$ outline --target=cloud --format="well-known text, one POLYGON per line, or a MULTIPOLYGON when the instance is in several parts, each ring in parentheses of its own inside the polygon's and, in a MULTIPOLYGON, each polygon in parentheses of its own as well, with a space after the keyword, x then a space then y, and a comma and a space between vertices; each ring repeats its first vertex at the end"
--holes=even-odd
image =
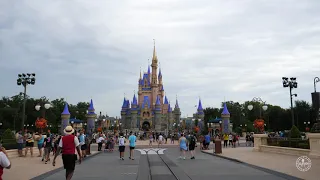
POLYGON ((15 85, 17 73, 34 72, 38 75, 36 85, 28 88, 28 94, 37 97, 46 96, 52 99, 64 97, 71 103, 93 99, 97 110, 113 116, 119 116, 124 92, 130 99, 137 88, 140 67, 145 71, 152 54, 153 43, 152 39, 156 39, 157 54, 161 65, 165 90, 172 103, 177 93, 183 116, 193 114, 200 95, 204 106, 220 106, 223 99, 243 102, 258 96, 269 103, 286 107, 290 106, 288 89, 282 89, 281 76, 297 77, 300 87, 294 90, 299 99, 310 101, 310 93, 313 89, 313 78, 320 75, 320 11, 320 4, 317 0, 309 1, 256 1, 252 0, 238 1, 212 1, 208 0, 194 1, 189 0, 119 1, 41 1, 0 1, 0 79, 4 85, 0 90, 0 95, 12 95, 21 91, 21 87, 15 85))

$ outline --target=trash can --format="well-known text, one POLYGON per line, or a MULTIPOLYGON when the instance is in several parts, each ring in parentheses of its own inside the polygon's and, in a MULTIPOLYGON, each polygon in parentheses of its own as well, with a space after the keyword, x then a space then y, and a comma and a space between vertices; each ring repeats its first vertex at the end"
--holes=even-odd
POLYGON ((221 139, 217 138, 215 140, 215 152, 213 153, 220 154, 222 153, 222 150, 221 139))

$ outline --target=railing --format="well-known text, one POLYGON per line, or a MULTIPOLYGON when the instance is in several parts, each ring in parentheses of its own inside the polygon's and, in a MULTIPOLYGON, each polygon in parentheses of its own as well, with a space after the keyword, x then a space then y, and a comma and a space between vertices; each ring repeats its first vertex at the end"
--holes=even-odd
POLYGON ((300 138, 292 138, 274 137, 270 137, 272 138, 267 138, 267 144, 270 146, 290 147, 292 148, 309 149, 310 149, 310 144, 308 138, 307 140, 300 138))

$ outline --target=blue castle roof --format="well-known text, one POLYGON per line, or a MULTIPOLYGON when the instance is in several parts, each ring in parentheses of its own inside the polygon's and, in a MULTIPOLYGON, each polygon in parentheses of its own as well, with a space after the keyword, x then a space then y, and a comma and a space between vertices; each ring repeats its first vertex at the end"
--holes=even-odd
POLYGON ((168 107, 168 111, 169 113, 172 112, 172 109, 169 103, 168 107))
POLYGON ((70 115, 70 113, 68 109, 68 103, 65 103, 64 109, 62 113, 60 114, 65 115, 70 115))
POLYGON ((198 107, 197 110, 199 111, 203 111, 201 99, 199 99, 198 107))
POLYGON ((156 109, 156 111, 160 111, 161 110, 160 106, 161 108, 161 105, 159 96, 157 96, 156 105, 155 111, 156 109))
POLYGON ((176 101, 175 108, 179 108, 178 100, 176 98, 176 101))
POLYGON ((230 115, 230 114, 227 107, 226 103, 224 103, 224 105, 223 110, 221 114, 224 115, 230 115))
POLYGON ((134 93, 133 102, 132 100, 132 105, 137 105, 137 99, 134 93))
POLYGON ((82 123, 83 121, 79 119, 73 118, 74 119, 69 119, 69 123, 71 123, 72 122, 77 124, 78 123, 82 123))
POLYGON ((142 84, 143 86, 147 85, 145 86, 150 86, 150 82, 149 75, 146 73, 143 75, 142 84), (148 84, 145 84, 145 80, 146 82, 148 84))
POLYGON ((159 72, 158 77, 160 79, 162 77, 161 68, 159 68, 159 72))
POLYGON ((92 99, 91 99, 88 110, 94 110, 93 101, 92 99))
POLYGON ((168 101, 167 96, 165 96, 164 104, 169 104, 168 101))

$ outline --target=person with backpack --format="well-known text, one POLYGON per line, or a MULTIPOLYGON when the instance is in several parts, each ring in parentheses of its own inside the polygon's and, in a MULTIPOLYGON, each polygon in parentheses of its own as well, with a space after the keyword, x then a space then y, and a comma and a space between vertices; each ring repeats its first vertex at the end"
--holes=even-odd
POLYGON ((189 150, 191 154, 191 159, 195 159, 195 153, 194 148, 195 150, 197 140, 193 133, 191 135, 190 133, 189 144, 189 150))

